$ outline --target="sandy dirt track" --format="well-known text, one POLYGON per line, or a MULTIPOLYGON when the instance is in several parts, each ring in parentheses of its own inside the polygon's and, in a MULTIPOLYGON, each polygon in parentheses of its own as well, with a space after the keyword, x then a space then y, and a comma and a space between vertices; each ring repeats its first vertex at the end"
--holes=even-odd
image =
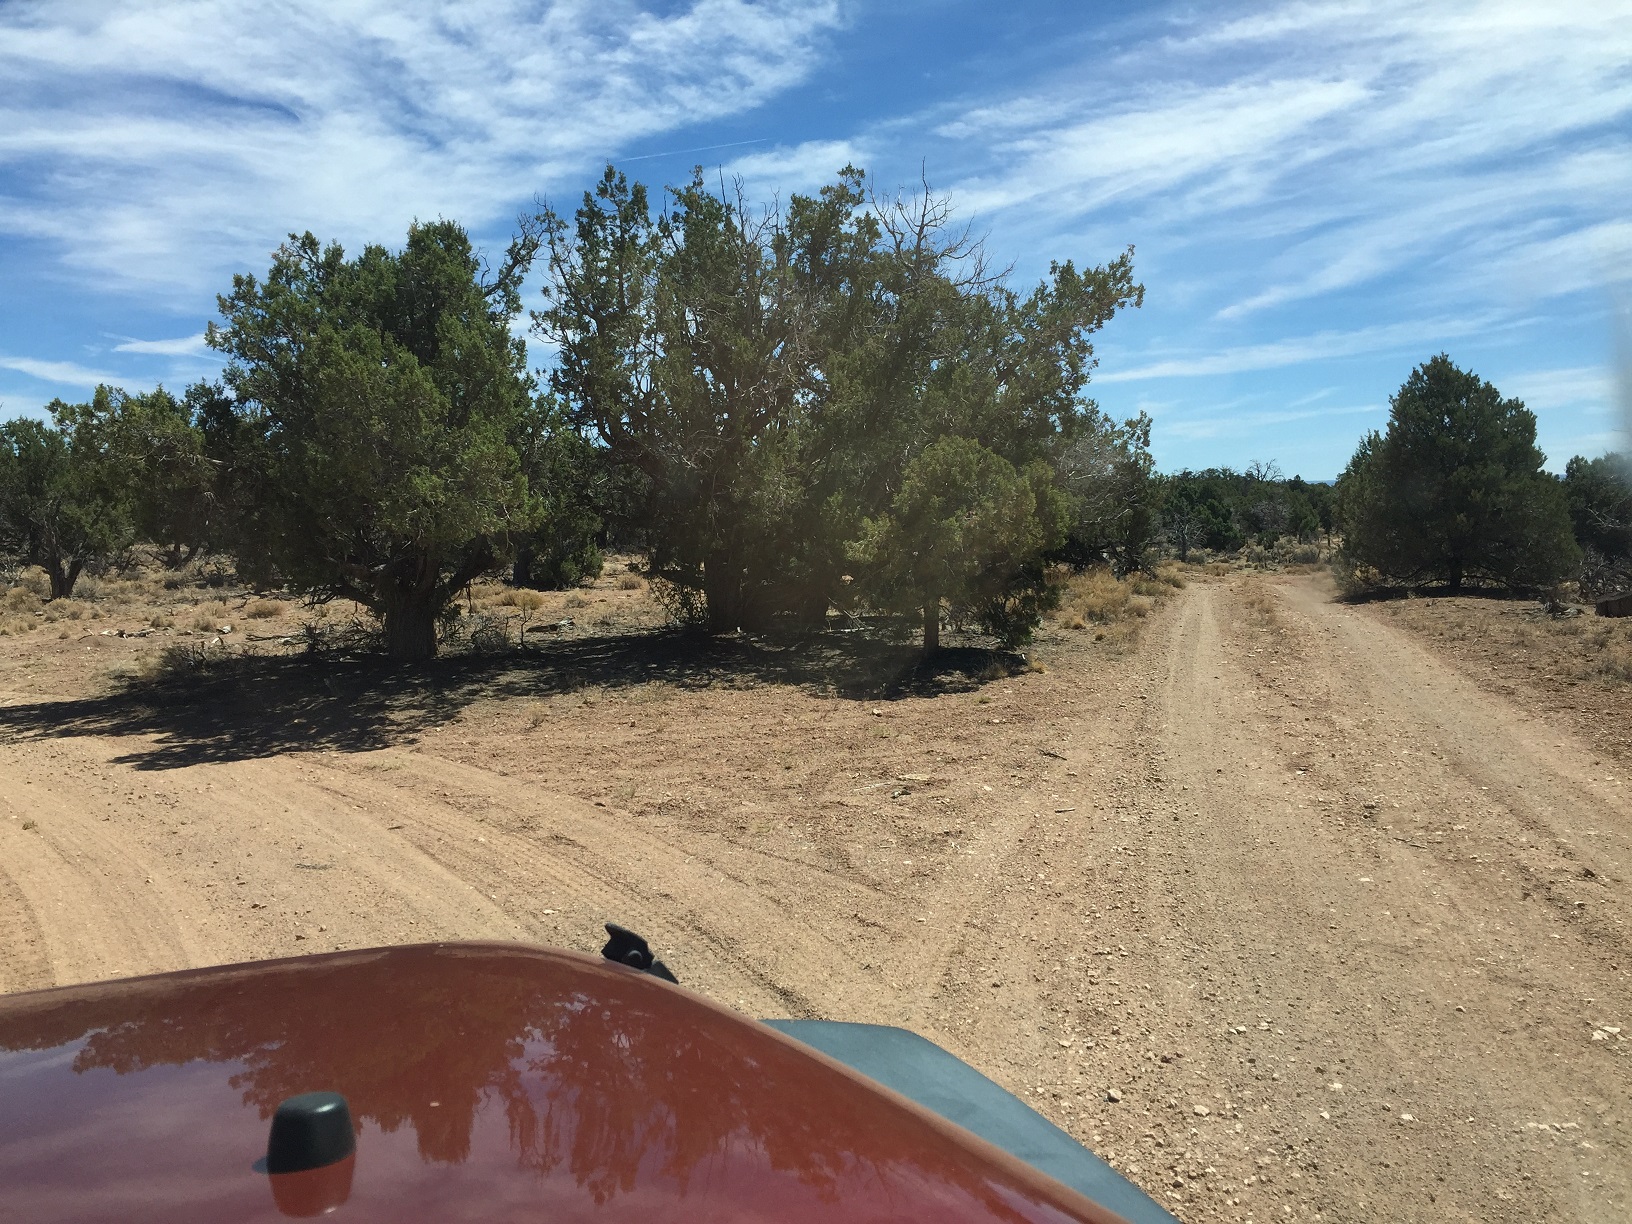
POLYGON ((188 754, 161 721, 120 734, 118 719, 50 718, 57 695, 0 687, 0 990, 335 948, 450 938, 511 938, 596 948, 607 917, 644 931, 688 986, 757 1015, 817 1015, 911 1026, 974 1063, 1116 1163, 1184 1220, 1624 1220, 1632 1217, 1632 786, 1627 767, 1538 710, 1488 692, 1374 609, 1336 604, 1315 578, 1236 577, 1191 585, 1161 610, 1135 654, 1116 659, 1065 643, 1041 650, 1048 669, 962 690, 862 701, 773 684, 675 689, 654 681, 469 702, 366 749, 188 754))

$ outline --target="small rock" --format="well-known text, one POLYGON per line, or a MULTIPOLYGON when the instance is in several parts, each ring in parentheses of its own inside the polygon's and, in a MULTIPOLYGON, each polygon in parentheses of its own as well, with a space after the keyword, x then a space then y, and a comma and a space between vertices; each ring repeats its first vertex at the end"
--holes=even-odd
POLYGON ((916 783, 927 783, 931 781, 931 776, 923 773, 904 773, 897 776, 897 780, 905 782, 916 783))
POLYGON ((1602 1030, 1596 1030, 1591 1034, 1591 1039, 1595 1041, 1603 1041, 1609 1039, 1609 1034, 1602 1030))
POLYGON ((1402 1113, 1399 1120, 1403 1123, 1411 1123, 1415 1121, 1415 1119, 1413 1115, 1409 1113, 1402 1113))
POLYGON ((1208 1107, 1199 1105, 1194 1107, 1193 1112, 1196 1117, 1205 1117, 1210 1116, 1211 1111, 1208 1107))
POLYGON ((1121 1093, 1113 1089, 1106 1092, 1106 1100, 1111 1103, 1119 1103, 1123 1100, 1121 1093))
POLYGON ((233 626, 229 624, 224 624, 218 627, 218 632, 224 635, 233 633, 233 626))

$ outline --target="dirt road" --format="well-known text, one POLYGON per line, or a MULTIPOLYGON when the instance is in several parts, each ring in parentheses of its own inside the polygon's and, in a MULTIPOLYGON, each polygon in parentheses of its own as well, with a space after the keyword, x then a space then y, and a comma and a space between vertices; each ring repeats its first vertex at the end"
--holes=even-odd
POLYGON ((883 701, 838 697, 784 684, 586 683, 462 701, 358 751, 267 751, 265 740, 188 755, 191 722, 52 714, 72 694, 24 691, 21 664, 0 676, 0 988, 8 990, 256 957, 442 938, 517 938, 593 948, 606 917, 644 930, 687 985, 757 1015, 821 1015, 915 1027, 985 1070, 1108 1157, 1186 1220, 1624 1220, 1632 1217, 1632 965, 1632 785, 1627 769, 1535 710, 1489 694, 1373 609, 1335 604, 1313 579, 1233 578, 1190 586, 1158 614, 1136 654, 1110 657, 1077 639, 1041 650, 1048 671, 883 701))

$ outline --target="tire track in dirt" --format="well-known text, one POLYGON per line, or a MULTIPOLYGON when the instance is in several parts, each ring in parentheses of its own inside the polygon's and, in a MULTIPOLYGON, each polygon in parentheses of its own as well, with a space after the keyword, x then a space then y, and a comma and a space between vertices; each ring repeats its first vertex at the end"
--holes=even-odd
POLYGON ((189 927, 175 918, 185 907, 152 849, 108 838, 104 819, 86 799, 81 780, 94 774, 83 756, 97 757, 99 746, 83 743, 46 749, 30 747, 7 773, 13 785, 0 792, 0 852, 24 914, 17 941, 8 930, 7 947, 26 950, 27 972, 37 986, 94 979, 127 972, 164 970, 197 963, 202 950, 189 927))
POLYGON ((1599 1154, 1575 1170, 1525 1158, 1536 1127, 1568 1120, 1594 1152, 1625 1152, 1626 1070, 1607 1084, 1585 1012, 1625 1013, 1625 927, 1611 948, 1595 947, 1585 926, 1528 904, 1488 847, 1513 844, 1547 812, 1563 813, 1563 831, 1579 837, 1584 802, 1597 802, 1595 825, 1629 815, 1569 767, 1582 751, 1569 745, 1539 753, 1513 712, 1481 695, 1424 650, 1304 582, 1275 584, 1271 605, 1208 587, 1186 600, 1174 630, 1160 714, 1163 766, 1179 784, 1171 844, 1153 850, 1182 869, 1153 873, 1150 903, 1166 906, 1190 953, 1164 956, 1165 1011, 1225 1030, 1225 1044, 1257 1047, 1231 1078, 1224 1050, 1211 1053, 1209 1073, 1235 1081, 1232 1116, 1269 1115, 1301 1160, 1325 1169, 1311 1207, 1339 1217, 1365 1203, 1420 1218, 1467 1213, 1482 1219, 1619 1219, 1628 1204, 1628 1163, 1599 1154), (1463 844, 1452 861, 1419 835, 1433 826, 1481 830, 1478 854, 1463 844), (1447 744, 1438 756, 1405 745, 1447 744))
MULTIPOLYGON (((495 899, 521 924, 527 938, 581 947, 607 918, 653 933, 657 952, 691 968, 686 983, 767 1014, 814 1015, 812 997, 846 999, 846 984, 858 978, 846 950, 814 925, 797 922, 754 877, 781 874, 780 863, 758 864, 750 851, 706 857, 642 830, 630 815, 543 791, 531 783, 425 753, 394 750, 350 760, 335 770, 329 783, 362 807, 395 814, 420 850, 495 899), (374 763, 389 765, 388 782, 361 775, 374 763), (461 812, 445 799, 459 797, 471 808, 461 812)), ((860 904, 863 891, 851 884, 849 899, 860 904)))
POLYGON ((1455 671, 1369 610, 1333 604, 1309 581, 1254 578, 1196 582, 1152 618, 1138 650, 1117 656, 1065 641, 1048 667, 965 692, 864 707, 777 687, 558 704, 542 720, 493 701, 415 744, 144 770, 144 739, 38 738, 0 743, 0 984, 6 988, 293 953, 434 939, 519 938, 593 950, 607 917, 645 931, 689 986, 754 1014, 810 1015, 908 1025, 940 1041, 1103 1152, 1185 1219, 1625 1219, 1632 1095, 1624 1040, 1591 1040, 1592 1024, 1628 1025, 1627 792, 1590 774, 1592 756, 1538 713, 1475 692, 1455 671), (614 799, 637 782, 646 799, 638 811, 614 799))

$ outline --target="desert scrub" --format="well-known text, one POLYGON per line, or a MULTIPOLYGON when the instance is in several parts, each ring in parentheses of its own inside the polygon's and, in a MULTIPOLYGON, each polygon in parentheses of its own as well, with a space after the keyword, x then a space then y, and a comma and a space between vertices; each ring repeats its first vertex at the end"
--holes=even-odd
POLYGON ((44 600, 30 585, 18 584, 7 591, 0 609, 10 615, 31 615, 41 610, 44 605, 44 600))
POLYGON ((73 598, 64 598, 49 602, 45 607, 44 618, 47 622, 55 622, 61 620, 80 620, 86 616, 89 610, 81 601, 73 598))
POLYGON ((243 614, 246 618, 255 619, 271 619, 279 617, 283 612, 284 604, 279 601, 266 599, 257 599, 249 602, 243 610, 243 614))
POLYGON ((1154 576, 1141 572, 1119 579, 1108 568, 1100 567, 1069 575, 1065 580, 1060 606, 1054 617, 1059 627, 1069 630, 1092 631, 1094 640, 1126 645, 1136 635, 1139 624, 1158 604, 1185 584, 1177 566, 1163 565, 1154 576))
POLYGON ((1284 536, 1276 541, 1271 550, 1272 557, 1280 564, 1298 566, 1318 566, 1325 558, 1322 549, 1317 543, 1302 541, 1290 536, 1284 536))
POLYGON ((19 575, 15 586, 31 593, 43 602, 48 599, 50 594, 50 582, 44 570, 36 566, 25 568, 19 575))
POLYGON ((1585 655, 1584 678, 1614 685, 1632 684, 1632 622, 1618 625, 1595 625, 1582 633, 1582 648, 1585 655))

